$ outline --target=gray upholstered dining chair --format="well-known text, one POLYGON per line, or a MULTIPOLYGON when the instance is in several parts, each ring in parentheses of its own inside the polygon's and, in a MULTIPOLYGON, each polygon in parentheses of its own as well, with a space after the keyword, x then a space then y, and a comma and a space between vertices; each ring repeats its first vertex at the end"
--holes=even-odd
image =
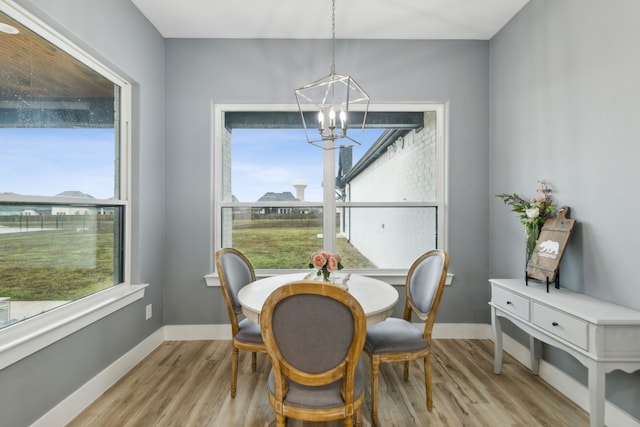
POLYGON ((403 319, 391 317, 369 328, 366 335, 365 350, 371 360, 371 391, 372 423, 376 424, 378 420, 378 380, 380 363, 391 362, 404 362, 404 381, 408 380, 409 361, 424 359, 427 410, 432 411, 431 358, 432 331, 442 295, 447 275, 449 260, 448 253, 442 250, 432 250, 422 255, 413 263, 408 272, 405 285, 406 291, 406 298, 403 319), (424 328, 420 328, 411 322, 413 313, 424 322, 424 328))
POLYGON ((241 308, 237 295, 241 288, 256 280, 254 270, 251 263, 244 254, 234 248, 221 248, 215 253, 216 265, 221 287, 231 324, 232 332, 232 364, 230 396, 235 398, 236 392, 239 350, 247 351, 252 353, 252 371, 256 372, 256 352, 266 353, 266 348, 263 341, 259 325, 246 318, 240 320, 241 308))
POLYGON ((362 308, 356 299, 345 290, 333 284, 304 280, 287 284, 275 290, 266 300, 262 310, 260 325, 265 343, 272 365, 268 380, 269 400, 276 414, 276 427, 284 427, 287 417, 309 421, 326 421, 344 419, 344 426, 352 426, 354 414, 357 426, 362 426, 361 407, 364 401, 365 375, 360 361, 366 332, 366 319, 362 308))

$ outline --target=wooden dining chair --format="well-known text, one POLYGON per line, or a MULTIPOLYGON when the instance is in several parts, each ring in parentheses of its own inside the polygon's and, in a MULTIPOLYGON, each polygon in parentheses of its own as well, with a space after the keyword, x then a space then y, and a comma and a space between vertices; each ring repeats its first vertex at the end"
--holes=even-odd
POLYGON ((290 283, 278 288, 270 295, 263 306, 260 324, 265 343, 272 365, 268 380, 269 400, 276 414, 276 427, 284 427, 288 417, 308 421, 326 421, 344 419, 344 426, 351 426, 355 414, 356 426, 362 426, 361 407, 364 401, 365 375, 360 360, 366 332, 366 319, 362 308, 355 298, 342 288, 329 283, 302 280, 290 283))
POLYGON ((431 250, 418 258, 412 265, 408 273, 405 284, 406 296, 403 319, 391 317, 369 328, 367 332, 364 350, 371 359, 371 393, 372 423, 376 424, 378 420, 378 385, 379 367, 381 363, 390 362, 404 362, 404 381, 408 380, 409 361, 424 359, 425 381, 427 410, 432 411, 431 358, 431 334, 441 299, 447 275, 449 260, 448 253, 442 250, 431 250), (424 322, 424 327, 420 328, 411 322, 413 313, 424 322))
POLYGON ((232 398, 236 396, 237 377, 239 350, 251 352, 252 356, 252 371, 255 372, 257 363, 256 356, 258 352, 266 353, 266 348, 263 341, 259 325, 246 318, 240 320, 241 306, 238 300, 238 293, 242 288, 256 279, 254 270, 251 263, 244 254, 234 248, 224 248, 217 250, 215 255, 217 272, 232 328, 232 365, 230 394, 232 398))

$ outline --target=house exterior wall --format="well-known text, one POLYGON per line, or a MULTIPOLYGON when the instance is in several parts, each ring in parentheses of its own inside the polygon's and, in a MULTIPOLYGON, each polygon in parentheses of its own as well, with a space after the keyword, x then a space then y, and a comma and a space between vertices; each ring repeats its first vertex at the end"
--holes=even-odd
MULTIPOLYGON (((386 151, 349 183, 347 193, 347 200, 355 202, 388 201, 436 201, 436 121, 435 112, 430 112, 425 115, 425 126, 417 132, 412 131, 389 146, 386 151)), ((344 234, 360 252, 379 268, 408 268, 407 261, 415 259, 421 254, 436 247, 437 226, 435 209, 429 208, 352 208, 345 211, 344 234)))

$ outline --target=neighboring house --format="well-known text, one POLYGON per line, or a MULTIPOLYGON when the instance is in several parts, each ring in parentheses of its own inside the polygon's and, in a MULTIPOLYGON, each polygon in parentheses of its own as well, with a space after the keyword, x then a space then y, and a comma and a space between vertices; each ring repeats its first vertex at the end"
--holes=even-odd
POLYGON ((52 208, 44 206, 46 207, 38 207, 28 208, 16 211, 15 215, 30 216, 52 215, 51 214, 51 209, 52 208))
MULTIPOLYGON (((290 192, 284 192, 280 193, 272 192, 267 192, 261 197, 256 201, 261 202, 298 202, 299 200, 290 192)), ((266 207, 264 208, 258 208, 254 209, 254 213, 263 214, 288 214, 292 213, 293 208, 287 207, 266 207)))
MULTIPOLYGON (((95 215, 96 211, 95 207, 91 207, 73 206, 65 205, 67 206, 53 206, 51 213, 53 215, 95 215)), ((64 191, 64 192, 57 194, 56 197, 69 197, 90 199, 94 199, 94 197, 88 194, 78 191, 64 191)))

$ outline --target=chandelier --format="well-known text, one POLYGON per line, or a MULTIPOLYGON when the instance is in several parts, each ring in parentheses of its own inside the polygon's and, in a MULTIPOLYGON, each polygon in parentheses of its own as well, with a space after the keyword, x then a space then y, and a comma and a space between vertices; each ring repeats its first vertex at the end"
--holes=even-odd
POLYGON ((306 136, 307 142, 323 149, 333 149, 359 145, 360 143, 348 136, 349 125, 354 123, 356 117, 362 116, 362 123, 357 125, 364 130, 370 98, 357 82, 349 76, 338 75, 335 71, 335 0, 332 0, 332 30, 331 63, 329 75, 295 90, 296 98, 306 136), (361 106, 355 115, 351 108, 356 105, 361 106))

